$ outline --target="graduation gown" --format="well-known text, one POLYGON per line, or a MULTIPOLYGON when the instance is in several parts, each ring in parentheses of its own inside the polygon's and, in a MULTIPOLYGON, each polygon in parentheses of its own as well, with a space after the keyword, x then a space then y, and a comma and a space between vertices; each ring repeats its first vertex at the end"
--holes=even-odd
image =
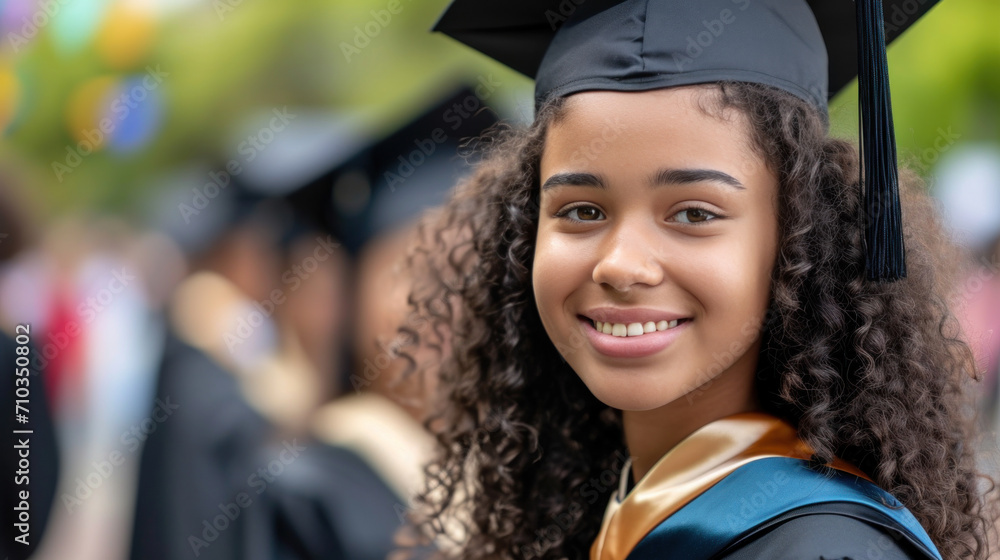
POLYGON ((222 341, 230 314, 240 296, 228 282, 214 274, 198 273, 185 280, 178 288, 168 310, 169 321, 150 416, 157 421, 150 432, 143 436, 130 556, 134 560, 167 560, 244 558, 246 542, 253 529, 246 523, 252 518, 235 501, 241 492, 254 498, 253 508, 262 508, 254 487, 262 478, 255 473, 272 459, 262 451, 274 436, 274 425, 246 400, 239 376, 234 373, 233 359, 222 341), (157 413, 158 408, 170 414, 157 413))
POLYGON ((266 507, 248 510, 249 520, 262 515, 266 517, 255 533, 241 560, 384 560, 394 548, 394 535, 401 525, 401 516, 408 506, 364 459, 350 449, 317 441, 305 442, 306 449, 273 484, 262 497, 267 499, 266 507))
POLYGON ((259 459, 259 448, 272 432, 267 421, 242 400, 237 380, 209 356, 179 338, 172 330, 167 336, 164 358, 159 372, 155 403, 178 407, 147 436, 142 448, 130 557, 134 560, 232 559, 241 557, 245 530, 240 520, 221 532, 205 526, 223 513, 219 505, 233 503, 238 492, 247 492, 247 477, 253 475, 256 469, 267 464, 259 459))
POLYGON ((809 468, 810 447, 798 437, 793 426, 774 416, 757 412, 736 414, 713 422, 697 430, 664 455, 635 486, 626 492, 629 478, 623 475, 621 487, 609 502, 600 531, 591 548, 591 560, 641 560, 660 559, 709 560, 765 558, 772 560, 810 560, 872 557, 941 560, 941 556, 916 518, 891 495, 877 486, 855 466, 838 459, 829 467, 809 468))
MULTIPOLYGON (((301 361, 275 352, 250 354, 253 359, 240 359, 225 346, 227 317, 238 316, 242 297, 227 280, 207 272, 189 276, 175 294, 156 394, 157 400, 177 407, 146 439, 142 453, 130 558, 134 560, 380 560, 394 548, 393 538, 408 507, 405 494, 397 489, 365 451, 373 445, 400 440, 413 444, 417 437, 432 438, 418 426, 407 429, 392 426, 389 405, 363 407, 367 414, 348 408, 350 402, 373 400, 355 398, 324 407, 327 425, 318 438, 297 430, 311 405, 303 390, 301 361), (293 410, 297 402, 305 411, 293 410), (350 445, 366 441, 368 446, 350 445)), ((383 463, 410 462, 405 446, 382 450, 383 463)), ((251 347, 250 338, 235 350, 251 347)))
MULTIPOLYGON (((424 482, 423 465, 432 458, 435 442, 428 432, 397 405, 375 393, 362 393, 340 398, 321 408, 316 415, 312 430, 315 436, 301 456, 274 484, 268 493, 272 500, 268 533, 271 542, 252 546, 253 552, 267 551, 266 555, 245 556, 249 560, 383 560, 396 548, 395 539, 411 506, 411 498, 424 482)), ((428 557, 432 548, 415 549, 416 558, 428 557)))

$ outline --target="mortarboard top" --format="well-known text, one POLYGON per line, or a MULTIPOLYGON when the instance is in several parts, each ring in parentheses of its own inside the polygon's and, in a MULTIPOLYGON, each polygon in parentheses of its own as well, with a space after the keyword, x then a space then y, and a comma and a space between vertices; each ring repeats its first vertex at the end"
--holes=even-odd
POLYGON ((828 100, 857 76, 859 80, 861 133, 867 218, 866 223, 867 269, 869 279, 893 281, 906 276, 885 46, 934 6, 936 0, 758 0, 454 0, 433 28, 448 35, 535 79, 536 107, 548 98, 590 90, 640 91, 675 86, 723 81, 740 81, 760 83, 780 88, 809 102, 826 117, 828 100))
MULTIPOLYGON (((624 0, 540 0, 516 2, 493 0, 456 0, 441 16, 433 29, 442 32, 516 70, 534 79, 557 30, 566 22, 625 3, 624 0)), ((798 9, 806 3, 813 13, 829 57, 828 82, 830 99, 857 76, 857 29, 854 0, 812 0, 805 2, 771 1, 767 5, 782 4, 798 9)), ((939 0, 884 0, 885 43, 892 42, 936 4, 939 0)), ((696 35, 702 31, 712 32, 712 19, 718 20, 722 9, 730 9, 732 23, 724 23, 720 33, 711 37, 721 43, 729 25, 738 24, 745 6, 763 1, 757 0, 724 0, 704 3, 709 7, 703 10, 710 25, 692 28, 682 35, 680 55, 687 56, 688 37, 705 50, 713 48, 703 36, 700 44, 696 35)), ((670 13, 686 2, 666 2, 666 13, 670 13)), ((752 33, 766 35, 767 31, 756 29, 752 33)))

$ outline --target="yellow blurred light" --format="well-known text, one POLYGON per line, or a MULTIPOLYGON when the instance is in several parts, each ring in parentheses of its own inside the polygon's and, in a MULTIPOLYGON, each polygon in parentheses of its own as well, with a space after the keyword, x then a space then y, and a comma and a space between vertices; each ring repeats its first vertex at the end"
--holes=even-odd
POLYGON ((97 38, 97 50, 108 65, 116 69, 124 69, 136 66, 148 52, 155 36, 156 23, 150 13, 135 6, 120 2, 112 6, 108 13, 97 38))
POLYGON ((14 118, 20 99, 20 85, 19 81, 11 68, 0 66, 0 132, 4 131, 14 118))
POLYGON ((107 143, 109 136, 100 130, 100 123, 108 114, 112 97, 116 90, 118 79, 113 76, 103 76, 89 80, 78 87, 72 94, 69 100, 66 119, 69 133, 78 142, 86 142, 92 145, 93 149, 98 149, 107 143))

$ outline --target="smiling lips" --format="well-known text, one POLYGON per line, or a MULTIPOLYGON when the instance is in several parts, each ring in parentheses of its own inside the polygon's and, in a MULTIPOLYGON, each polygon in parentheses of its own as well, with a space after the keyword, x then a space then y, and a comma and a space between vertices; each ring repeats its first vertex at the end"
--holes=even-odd
POLYGON ((623 323, 601 322, 601 330, 597 331, 597 321, 580 315, 578 319, 591 346, 599 353, 612 358, 640 358, 653 355, 665 349, 686 330, 692 320, 683 318, 666 320, 662 319, 657 322, 648 321, 644 323, 638 322, 623 323), (653 327, 647 333, 646 327, 653 327), (612 332, 606 334, 606 329, 612 332), (658 326, 664 327, 661 331, 658 326))
POLYGON ((617 323, 597 321, 593 321, 593 325, 596 331, 618 337, 633 337, 645 334, 659 331, 663 331, 674 328, 679 324, 688 319, 674 319, 669 321, 665 320, 661 320, 657 322, 649 321, 642 323, 638 322, 626 323, 617 323))
POLYGON ((681 313, 662 309, 634 307, 630 308, 608 307, 589 308, 577 317, 591 346, 599 353, 612 358, 638 358, 653 355, 668 347, 686 328, 692 319, 681 313))
POLYGON ((659 309, 639 307, 623 308, 606 306, 588 309, 578 316, 582 320, 589 321, 596 332, 619 337, 633 337, 672 329, 690 319, 680 313, 659 309))

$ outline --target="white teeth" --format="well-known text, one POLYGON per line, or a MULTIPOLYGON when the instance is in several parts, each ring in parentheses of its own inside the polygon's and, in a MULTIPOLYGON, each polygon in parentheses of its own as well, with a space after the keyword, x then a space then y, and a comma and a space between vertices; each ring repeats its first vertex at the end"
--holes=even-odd
POLYGON ((632 336, 637 336, 648 333, 665 330, 676 327, 680 321, 676 319, 670 321, 662 320, 658 322, 651 321, 644 323, 637 322, 628 324, 594 321, 595 330, 603 333, 621 337, 632 336))

